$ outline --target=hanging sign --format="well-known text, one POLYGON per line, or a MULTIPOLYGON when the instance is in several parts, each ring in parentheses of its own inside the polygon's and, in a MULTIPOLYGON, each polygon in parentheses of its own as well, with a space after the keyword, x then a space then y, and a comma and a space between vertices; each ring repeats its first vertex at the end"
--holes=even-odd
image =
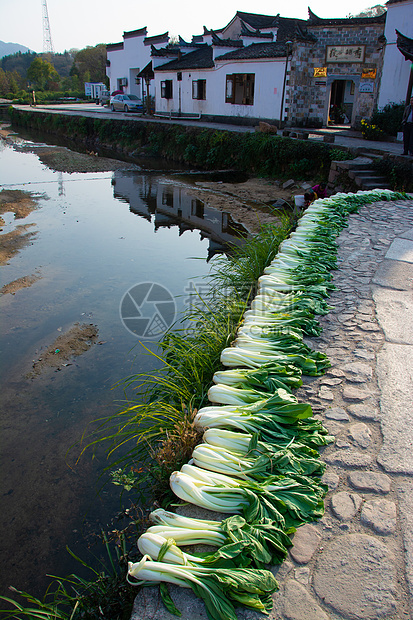
POLYGON ((366 83, 361 83, 359 86, 359 92, 362 93, 373 93, 374 88, 374 84, 371 82, 364 82, 366 83))
POLYGON ((314 72, 313 77, 318 77, 320 78, 327 77, 327 67, 321 67, 317 68, 314 68, 314 72))
POLYGON ((361 45, 349 46, 338 45, 336 46, 326 46, 326 62, 335 63, 348 63, 363 62, 365 53, 365 46, 361 45))
POLYGON ((375 79, 377 74, 377 70, 376 68, 372 69, 364 68, 366 69, 362 69, 362 73, 361 76, 362 78, 375 79))

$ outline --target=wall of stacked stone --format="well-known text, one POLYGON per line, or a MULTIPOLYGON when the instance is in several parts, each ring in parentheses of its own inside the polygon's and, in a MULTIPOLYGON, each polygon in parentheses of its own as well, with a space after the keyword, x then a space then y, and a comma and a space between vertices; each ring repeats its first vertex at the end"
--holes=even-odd
POLYGON ((352 80, 355 85, 355 94, 352 118, 352 126, 359 127, 362 118, 370 118, 377 103, 378 91, 383 65, 384 48, 379 39, 384 33, 384 24, 379 23, 367 26, 320 26, 308 28, 317 39, 317 43, 305 42, 295 42, 290 69, 287 78, 286 113, 288 124, 302 126, 317 126, 317 124, 327 124, 331 86, 334 80, 352 80), (326 63, 326 49, 327 45, 365 45, 365 56, 363 62, 347 63, 326 63), (359 93, 359 85, 364 82, 373 82, 373 93, 359 93), (374 80, 361 78, 363 69, 376 69, 377 74, 374 80), (327 78, 314 78, 314 68, 327 67, 327 78))

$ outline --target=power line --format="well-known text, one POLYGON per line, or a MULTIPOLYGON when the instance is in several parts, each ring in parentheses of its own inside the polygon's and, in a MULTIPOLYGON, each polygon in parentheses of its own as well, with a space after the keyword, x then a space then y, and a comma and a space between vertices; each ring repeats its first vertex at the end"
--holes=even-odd
POLYGON ((50 52, 54 54, 54 49, 51 36, 50 24, 49 19, 47 5, 47 0, 42 0, 42 11, 43 33, 43 52, 45 53, 50 52))

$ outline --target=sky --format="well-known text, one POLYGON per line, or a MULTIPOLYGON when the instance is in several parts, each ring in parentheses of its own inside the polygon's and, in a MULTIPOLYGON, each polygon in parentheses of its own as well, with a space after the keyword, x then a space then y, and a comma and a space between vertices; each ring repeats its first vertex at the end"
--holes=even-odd
MULTIPOLYGON (((47 0, 51 36, 55 53, 74 48, 80 49, 100 43, 113 43, 122 41, 123 32, 147 27, 149 36, 154 36, 169 31, 170 36, 180 35, 189 42, 193 34, 202 34, 204 25, 209 29, 218 29, 223 27, 230 21, 237 11, 274 15, 279 13, 284 17, 307 18, 307 8, 309 4, 312 11, 322 18, 345 17, 349 14, 356 14, 368 7, 378 4, 380 0, 348 0, 344 3, 332 3, 327 0, 292 0, 288 3, 265 0, 209 0, 205 4, 195 0, 47 0)), ((0 40, 24 45, 37 52, 43 52, 42 0, 0 0, 0 40)))

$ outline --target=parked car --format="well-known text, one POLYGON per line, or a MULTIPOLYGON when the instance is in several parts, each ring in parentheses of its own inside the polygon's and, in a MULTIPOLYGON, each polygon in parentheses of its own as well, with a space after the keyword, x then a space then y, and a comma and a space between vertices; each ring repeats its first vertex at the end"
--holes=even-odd
POLYGON ((110 103, 110 92, 107 90, 102 90, 96 102, 98 106, 99 105, 103 106, 110 103))
POLYGON ((119 94, 111 98, 110 103, 111 110, 114 111, 118 110, 126 112, 143 112, 143 107, 142 100, 135 95, 119 94))

